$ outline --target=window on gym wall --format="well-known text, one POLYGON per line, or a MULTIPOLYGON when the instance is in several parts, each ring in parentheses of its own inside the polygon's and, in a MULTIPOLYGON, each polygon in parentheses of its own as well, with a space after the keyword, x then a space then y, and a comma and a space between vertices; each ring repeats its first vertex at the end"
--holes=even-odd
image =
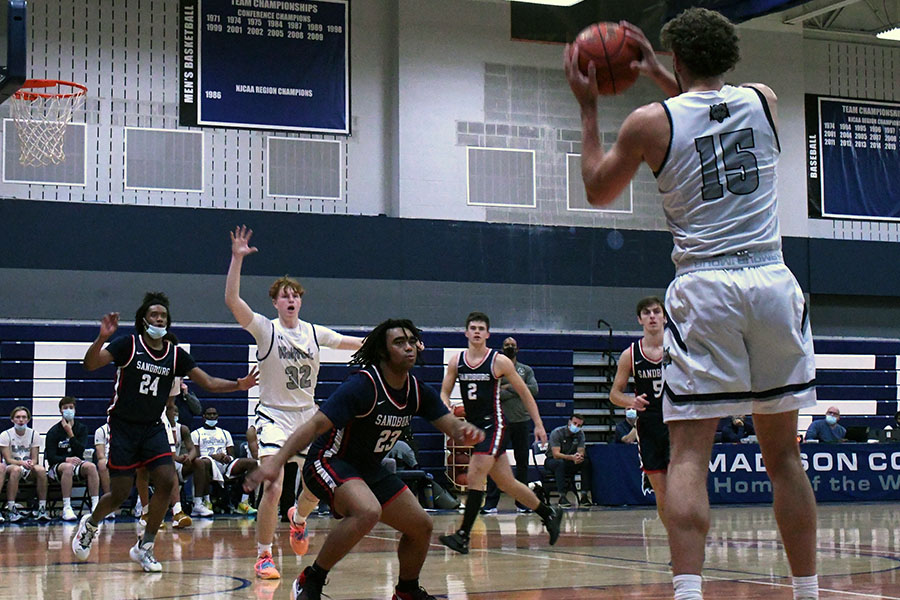
POLYGON ((535 152, 531 150, 467 147, 467 197, 469 205, 517 207, 522 208, 535 208, 535 152))

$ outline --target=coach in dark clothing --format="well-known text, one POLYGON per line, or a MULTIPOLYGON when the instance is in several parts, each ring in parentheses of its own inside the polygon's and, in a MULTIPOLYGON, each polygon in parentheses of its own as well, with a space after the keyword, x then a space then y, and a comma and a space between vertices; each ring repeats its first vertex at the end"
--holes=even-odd
MULTIPOLYGON (((528 484, 529 453, 531 442, 531 417, 525 409, 519 396, 512 388, 505 376, 500 381, 500 394, 501 406, 508 429, 507 444, 512 446, 515 459, 514 477, 524 484, 528 484)), ((532 367, 517 361, 518 343, 513 337, 508 337, 503 342, 502 352, 514 363, 517 373, 521 376, 532 395, 537 398, 538 387, 532 367)), ((500 491, 492 479, 488 477, 485 503, 482 512, 494 512, 499 501, 500 491)), ((530 512, 526 507, 516 502, 516 506, 519 512, 530 512)))
POLYGON ((99 501, 99 476, 96 466, 93 462, 83 460, 84 451, 88 444, 89 429, 82 423, 75 420, 75 398, 66 396, 59 401, 60 421, 50 428, 46 436, 44 457, 48 467, 48 477, 59 482, 61 487, 63 503, 62 517, 63 521, 73 521, 77 518, 71 506, 71 494, 74 478, 79 477, 86 480, 93 507, 99 501))

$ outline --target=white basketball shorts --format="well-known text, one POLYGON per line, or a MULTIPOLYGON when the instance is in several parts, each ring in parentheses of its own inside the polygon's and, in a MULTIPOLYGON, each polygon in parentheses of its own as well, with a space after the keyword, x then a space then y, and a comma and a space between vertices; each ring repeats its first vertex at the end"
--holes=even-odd
POLYGON ((678 275, 668 288, 665 301, 668 323, 664 337, 664 418, 666 422, 758 413, 771 414, 790 411, 815 405, 815 362, 811 329, 802 291, 789 269, 780 263, 741 268, 697 270, 678 275))
MULTIPOLYGON (((318 409, 316 405, 299 410, 290 411, 259 405, 256 411, 256 418, 254 424, 256 428, 258 440, 258 454, 260 458, 276 454, 284 444, 289 436, 298 428, 311 419, 318 409)), ((302 449, 300 453, 305 455, 306 449, 302 449)))

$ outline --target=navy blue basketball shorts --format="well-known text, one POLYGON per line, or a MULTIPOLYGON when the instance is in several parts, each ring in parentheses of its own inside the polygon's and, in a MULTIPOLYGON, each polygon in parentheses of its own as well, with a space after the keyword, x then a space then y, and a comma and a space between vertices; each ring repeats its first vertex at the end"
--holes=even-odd
POLYGON ((383 508, 401 494, 407 487, 401 479, 381 466, 375 471, 364 473, 348 462, 337 458, 319 458, 314 456, 307 459, 303 468, 303 477, 304 485, 318 498, 328 503, 335 518, 344 517, 335 508, 334 503, 335 493, 340 486, 348 481, 353 479, 362 480, 370 489, 383 508))
POLYGON ((669 464, 670 450, 669 432, 668 427, 662 420, 662 415, 658 413, 643 414, 638 417, 637 422, 639 452, 642 471, 646 473, 665 472, 669 464))
POLYGON ((505 452, 506 447, 507 425, 504 418, 494 419, 489 417, 472 424, 483 429, 485 433, 485 438, 473 447, 472 454, 483 454, 490 455, 496 458, 505 452))
POLYGON ((159 421, 152 423, 136 423, 110 417, 109 450, 107 465, 111 476, 132 476, 137 468, 143 467, 151 470, 166 464, 173 464, 172 454, 165 426, 159 421))

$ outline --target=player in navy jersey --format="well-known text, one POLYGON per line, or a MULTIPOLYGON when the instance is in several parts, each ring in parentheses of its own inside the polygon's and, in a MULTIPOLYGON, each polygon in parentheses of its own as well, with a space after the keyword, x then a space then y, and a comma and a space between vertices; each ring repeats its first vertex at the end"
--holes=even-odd
POLYGON ((104 348, 105 343, 118 328, 119 313, 109 313, 102 318, 99 335, 86 352, 83 363, 86 370, 92 371, 114 362, 117 367, 114 395, 108 409, 109 435, 109 450, 107 466, 110 473, 110 491, 101 498, 93 512, 83 517, 72 541, 73 553, 81 560, 86 560, 102 520, 119 507, 132 491, 135 470, 141 466, 148 470, 155 490, 146 519, 146 529, 131 549, 130 556, 148 572, 157 572, 163 569, 152 553, 155 535, 167 509, 167 504, 176 475, 166 430, 161 420, 164 409, 173 402, 172 387, 176 377, 188 376, 201 387, 213 393, 224 393, 249 389, 256 384, 257 376, 255 369, 248 375, 235 381, 212 377, 196 365, 190 354, 176 345, 173 335, 166 330, 171 324, 168 299, 163 293, 146 293, 143 303, 136 312, 134 334, 117 338, 104 348))
POLYGON ((563 512, 560 508, 553 509, 541 502, 529 487, 515 479, 505 451, 504 440, 506 429, 499 396, 499 380, 505 376, 521 399, 524 407, 534 421, 534 434, 537 441, 546 445, 547 437, 536 403, 527 386, 517 372, 514 363, 507 357, 487 347, 486 342, 490 335, 490 320, 484 313, 472 312, 467 316, 465 334, 468 340, 467 350, 450 359, 442 384, 441 398, 446 405, 450 406, 450 395, 458 379, 467 421, 485 430, 485 439, 474 447, 467 471, 467 501, 463 519, 459 528, 452 534, 440 536, 440 541, 448 547, 462 554, 468 553, 469 535, 481 508, 485 492, 487 476, 490 475, 499 488, 539 515, 548 530, 551 546, 558 540, 563 512))
POLYGON ((304 484, 319 498, 328 502, 338 521, 329 534, 313 564, 305 568, 293 584, 293 597, 307 600, 320 600, 328 572, 380 521, 401 532, 398 550, 400 577, 392 600, 434 600, 419 584, 418 577, 429 547, 433 525, 431 519, 399 477, 382 467, 381 462, 417 414, 460 443, 471 444, 484 440, 484 431, 451 415, 436 392, 409 373, 415 364, 419 348, 419 331, 411 321, 390 319, 380 324, 366 337, 362 347, 352 356, 351 363, 363 367, 350 376, 321 406, 311 419, 297 429, 274 456, 246 478, 244 487, 248 492, 262 482, 276 479, 283 465, 297 452, 314 440, 303 469, 304 484))
POLYGON ((693 6, 666 23, 660 33, 661 44, 671 50, 674 74, 662 66, 647 37, 636 26, 621 22, 624 35, 641 48, 641 57, 630 66, 651 78, 669 98, 634 109, 625 119, 608 151, 604 150, 599 129, 597 71, 592 61, 586 75, 579 70, 578 44, 565 48, 565 73, 580 107, 582 130, 582 174, 589 203, 600 207, 615 200, 644 162, 652 170, 662 197, 662 205, 673 240, 672 258, 677 272, 664 297, 668 323, 664 334, 663 415, 670 431, 671 453, 667 474, 666 526, 669 540, 675 599, 702 600, 702 569, 710 520, 707 489, 708 463, 720 417, 752 413, 773 496, 773 507, 792 575, 795 600, 817 600, 815 496, 804 468, 796 438, 799 409, 816 405, 814 349, 808 309, 799 283, 784 263, 777 205, 777 166, 780 150, 777 128, 777 98, 772 89, 762 83, 727 84, 725 79, 741 58, 737 28, 719 12, 693 6))
POLYGON ((609 396, 612 403, 626 409, 626 417, 636 420, 641 468, 654 492, 659 516, 665 525, 664 508, 665 504, 666 476, 669 460, 669 433, 662 414, 662 382, 663 335, 666 321, 662 300, 653 295, 640 300, 636 307, 638 321, 643 327, 643 337, 638 341, 633 343, 620 354, 617 371, 609 396), (630 376, 634 379, 634 394, 624 393, 630 376))

